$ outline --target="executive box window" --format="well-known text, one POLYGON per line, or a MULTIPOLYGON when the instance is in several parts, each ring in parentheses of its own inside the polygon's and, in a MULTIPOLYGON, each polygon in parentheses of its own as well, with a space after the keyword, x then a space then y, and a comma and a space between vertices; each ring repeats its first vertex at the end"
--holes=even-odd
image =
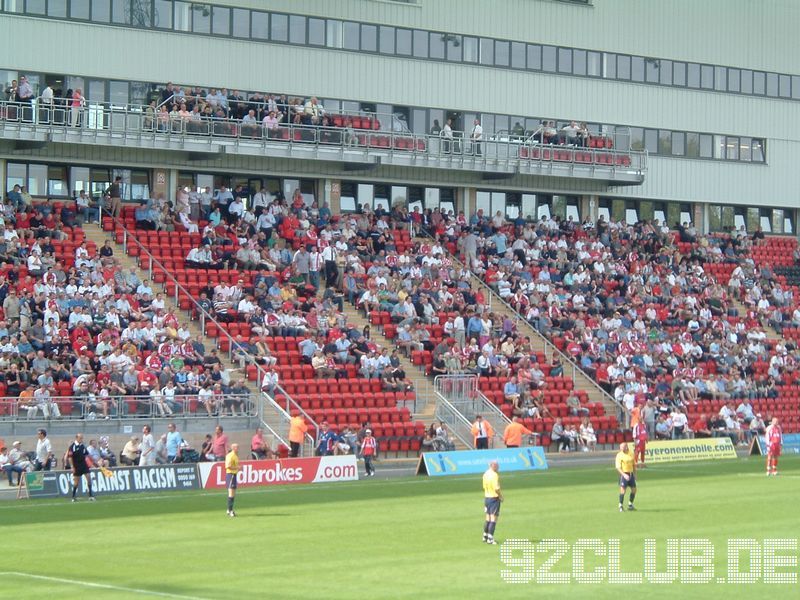
POLYGON ((526 48, 524 43, 516 42, 511 42, 511 67, 517 69, 526 69, 526 48))
POLYGON ((546 72, 551 72, 553 73, 557 71, 557 52, 555 47, 551 46, 542 46, 542 70, 546 72))
POLYGON ((306 18, 301 16, 291 15, 289 18, 289 41, 291 44, 304 45, 306 44, 306 18))
POLYGON ((353 50, 360 50, 360 27, 358 23, 348 22, 343 22, 343 48, 353 50))
POLYGON ((753 93, 757 95, 765 95, 766 91, 766 74, 758 71, 753 71, 753 93))
POLYGON ((495 41, 495 65, 505 67, 509 66, 510 62, 510 45, 508 42, 500 41, 495 41))
POLYGON ((541 46, 534 44, 527 44, 527 68, 530 70, 542 70, 542 50, 541 46))
POLYGON ((181 1, 179 2, 174 2, 174 26, 176 30, 187 32, 191 30, 192 15, 191 14, 191 7, 190 3, 181 1))
POLYGON ((405 29, 396 29, 396 46, 397 54, 405 56, 411 56, 413 52, 413 35, 411 30, 405 29))
POLYGON ((381 26, 379 29, 379 50, 381 54, 391 55, 395 54, 395 29, 392 27, 381 26))
POLYGON ((287 42, 289 33, 289 24, 287 15, 271 13, 270 18, 270 39, 274 41, 287 42))
POLYGON ((675 156, 683 156, 685 153, 685 134, 682 132, 672 132, 671 143, 671 154, 675 156))
POLYGON ((251 14, 251 36, 256 39, 268 40, 269 36, 269 13, 254 11, 251 14))
POLYGON ((587 75, 587 66, 586 62, 587 58, 587 53, 582 50, 573 50, 572 53, 573 69, 573 73, 577 75, 587 75))
POLYGON ((778 97, 778 78, 777 74, 772 73, 768 73, 766 77, 766 94, 771 97, 778 97))
MULTIPOLYGON (((462 38, 463 50, 463 61, 470 63, 477 63, 479 59, 479 42, 478 38, 466 36, 462 38)), ((800 92, 800 87, 797 88, 800 92)))
POLYGON ((714 69, 714 89, 717 91, 727 91, 727 70, 725 67, 717 66, 714 69))
POLYGON ((787 75, 779 75, 779 96, 783 98, 791 98, 791 77, 787 75))
POLYGON ((661 61, 657 59, 653 59, 649 58, 644 60, 645 76, 645 80, 649 83, 659 83, 659 77, 661 66, 661 61))
POLYGON ((626 55, 617 55, 617 79, 624 80, 630 80, 631 76, 631 57, 626 55))
POLYGON ((250 27, 250 12, 244 9, 238 9, 234 8, 232 12, 232 36, 240 38, 245 38, 249 37, 250 27))
POLYGON ((111 17, 110 0, 92 0, 91 5, 91 15, 92 21, 102 23, 107 23, 111 21, 111 17))
POLYGON ((171 2, 168 0, 154 0, 153 17, 154 27, 162 29, 172 29, 172 11, 173 7, 171 2))
POLYGON ((428 32, 419 30, 413 30, 413 56, 420 58, 428 58, 428 32))
POLYGON ((212 33, 216 35, 227 36, 231 35, 231 10, 226 7, 214 7, 212 14, 212 33))
POLYGON ((661 85, 673 85, 673 62, 668 60, 658 60, 657 63, 658 66, 657 71, 658 78, 661 85))
POLYGON ((693 63, 688 63, 687 68, 687 73, 686 84, 689 88, 700 89, 701 73, 700 65, 693 63))
POLYGON ((637 82, 643 82, 645 79, 645 63, 643 57, 632 57, 631 62, 631 80, 637 82))
POLYGON ((194 33, 207 34, 211 33, 211 16, 212 10, 209 5, 190 4, 191 12, 192 30, 194 33))
POLYGON ((701 88, 706 89, 714 89, 714 68, 709 65, 701 65, 701 88))
POLYGON ((46 0, 27 0, 25 8, 25 12, 29 14, 40 15, 44 15, 46 12, 46 0))
POLYGON ((727 80, 728 90, 735 92, 739 92, 741 89, 741 71, 738 69, 734 69, 732 68, 727 70, 727 80))
POLYGON ((443 60, 445 57, 446 48, 445 47, 445 41, 446 35, 436 33, 432 32, 429 37, 429 57, 434 59, 443 60))
POLYGON ((494 41, 490 39, 482 38, 480 40, 480 64, 485 65, 492 66, 494 63, 494 41))
POLYGON ((682 62, 673 62, 673 85, 682 87, 687 85, 687 64, 682 62))
POLYGON ((75 19, 86 20, 90 20, 90 0, 71 0, 70 5, 70 18, 75 19))
POLYGON ((462 36, 456 35, 449 34, 445 35, 446 45, 446 56, 448 61, 455 62, 462 62, 462 51, 463 47, 462 40, 462 36))
POLYGON ((740 88, 742 93, 747 94, 753 94, 754 90, 753 85, 753 71, 745 69, 740 71, 740 88))
POLYGON ((49 17, 60 18, 67 18, 67 0, 48 0, 47 5, 47 14, 49 17))
POLYGON ((558 48, 558 72, 563 73, 571 73, 573 65, 572 64, 572 50, 568 48, 558 48))
POLYGON ((361 25, 361 50, 369 52, 377 52, 377 27, 373 25, 361 25))

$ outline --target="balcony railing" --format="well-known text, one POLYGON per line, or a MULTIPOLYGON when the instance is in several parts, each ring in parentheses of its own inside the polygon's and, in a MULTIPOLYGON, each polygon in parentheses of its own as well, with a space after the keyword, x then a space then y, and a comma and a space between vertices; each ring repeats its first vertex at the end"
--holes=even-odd
MULTIPOLYGON (((106 404, 108 418, 116 420, 138 418, 204 417, 209 415, 205 407, 199 400, 197 394, 178 394, 173 398, 158 403, 146 395, 130 394, 105 397, 69 396, 52 395, 49 399, 40 401, 33 397, 0 397, 0 421, 26 421, 104 420, 103 404, 106 404)), ((221 400, 222 405, 211 411, 213 416, 231 415, 231 410, 235 410, 235 416, 257 417, 257 400, 249 394, 225 394, 221 400)))
POLYGON ((563 144, 541 144, 530 138, 507 136, 487 136, 479 143, 465 139, 462 132, 453 132, 453 137, 382 131, 375 128, 377 120, 372 118, 348 118, 349 126, 315 126, 290 124, 268 127, 258 121, 246 122, 236 119, 195 116, 181 118, 172 113, 157 112, 146 106, 97 103, 73 107, 61 103, 49 107, 0 101, 0 132, 8 139, 44 142, 81 143, 152 148, 207 153, 223 153, 306 158, 318 160, 397 165, 513 174, 550 175, 637 184, 642 183, 647 167, 647 153, 613 148, 613 138, 602 136, 587 139, 586 146, 563 144))

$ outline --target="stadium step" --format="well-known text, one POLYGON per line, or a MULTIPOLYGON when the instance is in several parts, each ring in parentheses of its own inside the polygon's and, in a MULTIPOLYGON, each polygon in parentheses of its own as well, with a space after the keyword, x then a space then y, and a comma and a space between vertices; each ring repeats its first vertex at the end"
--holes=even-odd
MULTIPOLYGON (((402 368, 414 385, 414 389, 416 396, 416 402, 404 404, 413 413, 413 420, 425 421, 433 418, 435 407, 435 400, 433 396, 432 380, 428 377, 401 352, 399 356, 402 368)), ((384 336, 382 327, 373 325, 354 307, 346 302, 343 311, 347 318, 347 321, 362 330, 369 324, 372 338, 377 340, 382 347, 395 348, 394 341, 384 336)))

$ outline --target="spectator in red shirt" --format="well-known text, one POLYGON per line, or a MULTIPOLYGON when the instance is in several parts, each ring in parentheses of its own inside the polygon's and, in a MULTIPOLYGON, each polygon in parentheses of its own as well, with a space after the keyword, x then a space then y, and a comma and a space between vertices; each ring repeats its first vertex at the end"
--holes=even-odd
POLYGON ((223 427, 219 425, 216 426, 214 435, 212 441, 211 452, 216 460, 224 460, 229 448, 229 441, 228 436, 223 433, 223 427))
POLYGON ((708 438, 712 437, 712 433, 709 428, 708 421, 705 414, 701 414, 691 425, 691 429, 694 433, 694 438, 708 438))

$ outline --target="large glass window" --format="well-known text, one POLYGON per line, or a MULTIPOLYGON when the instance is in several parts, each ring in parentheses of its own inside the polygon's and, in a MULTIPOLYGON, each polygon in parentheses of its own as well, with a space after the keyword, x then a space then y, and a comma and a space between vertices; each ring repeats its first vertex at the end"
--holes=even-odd
POLYGON ((495 65, 505 67, 509 66, 510 62, 510 46, 508 42, 498 40, 495 44, 495 65))
POLYGON ((490 39, 482 38, 480 40, 480 64, 489 66, 494 65, 494 41, 490 39))
POLYGON ((683 156, 685 153, 685 134, 682 132, 672 132, 671 149, 671 154, 674 156, 683 156))
POLYGON ((173 4, 174 16, 174 25, 176 30, 187 32, 191 30, 191 21, 192 17, 190 4, 187 2, 176 2, 173 4))
POLYGON ((645 80, 649 83, 659 83, 659 75, 662 61, 655 59, 647 58, 649 59, 644 59, 645 75, 645 80))
POLYGON ((306 18, 302 16, 291 15, 289 19, 289 42, 293 44, 302 45, 306 44, 306 18))
POLYGON ((631 77, 632 81, 641 82, 645 81, 645 63, 643 57, 634 56, 631 60, 631 77))
POLYGON ((47 15, 50 17, 63 18, 67 18, 67 0, 48 0, 47 5, 47 15))
POLYGON ((686 133, 686 156, 690 158, 698 158, 700 149, 700 135, 696 133, 686 133))
POLYGON ((693 63, 689 63, 687 66, 687 81, 686 85, 691 88, 700 88, 701 76, 701 69, 699 64, 693 63))
POLYGON ((753 74, 753 93, 757 95, 764 95, 766 92, 766 74, 762 72, 754 71, 753 74))
POLYGON ((791 81, 791 77, 787 75, 779 75, 779 96, 783 98, 791 98, 791 87, 792 83, 791 81))
POLYGON ((718 91, 727 91, 727 69, 721 66, 717 66, 714 70, 714 74, 715 78, 714 83, 714 89, 718 91))
POLYGON ((558 73, 572 73, 572 50, 568 48, 558 48, 558 73))
POLYGON ((588 52, 587 57, 587 75, 595 77, 599 77, 602 76, 602 57, 601 53, 597 52, 588 52))
POLYGON ((541 46, 534 44, 527 44, 527 68, 531 70, 542 70, 542 57, 541 46))
POLYGON ((771 97, 778 97, 778 78, 777 74, 773 73, 768 73, 766 76, 766 94, 771 97))
POLYGON ((446 49, 446 60, 453 62, 462 62, 462 36, 451 34, 445 35, 446 49))
POLYGON ((232 12, 232 33, 234 37, 247 38, 250 32, 250 11, 243 9, 238 9, 234 8, 232 12))
POLYGON ((706 89, 714 89, 714 68, 709 65, 701 65, 701 88, 706 89))
POLYGON ((407 29, 396 29, 396 49, 398 54, 409 56, 412 54, 412 31, 407 29))
POLYGON ((393 27, 381 26, 379 29, 379 53, 392 55, 395 54, 395 30, 393 27))
POLYGON ((745 94, 753 94, 753 71, 744 69, 740 73, 740 79, 741 83, 740 88, 741 92, 745 94))
POLYGON ((92 0, 91 5, 91 15, 92 21, 100 23, 107 23, 111 21, 111 17, 110 0, 92 0))
POLYGON ((624 80, 630 80, 631 76, 631 57, 626 55, 617 55, 617 79, 624 80))
POLYGON ((287 42, 289 33, 289 24, 287 15, 272 13, 270 20, 270 38, 274 41, 287 42))
POLYGON ((583 50, 573 50, 572 54, 573 68, 573 74, 583 76, 587 74, 587 66, 586 62, 587 58, 587 53, 583 50))
POLYGON ((445 58, 445 40, 448 35, 434 32, 430 33, 429 48, 429 57, 433 59, 442 60, 445 58))
POLYGON ((428 58, 428 34, 426 31, 414 30, 413 35, 413 56, 419 58, 428 58))
POLYGON ((29 14, 40 15, 44 15, 46 10, 46 0, 27 0, 25 8, 25 12, 29 14))
POLYGON ((526 48, 524 43, 516 42, 512 42, 511 47, 511 67, 517 69, 525 69, 526 65, 526 48))
POLYGON ((732 92, 739 92, 741 88, 741 71, 738 69, 734 69, 732 68, 727 70, 728 83, 728 90, 732 92))
POLYGON ((231 33, 231 10, 226 7, 214 6, 212 15, 213 19, 212 26, 212 31, 214 35, 229 36, 231 33))
POLYGON ((657 60, 658 67, 659 84, 663 85, 673 85, 673 65, 672 61, 666 60, 657 60))
POLYGON ((686 63, 678 62, 673 62, 673 85, 680 86, 687 86, 687 67, 686 63))
POLYGON ((90 0, 72 0, 70 3, 70 18, 75 19, 89 20, 90 16, 90 0))
POLYGON ((542 70, 549 72, 556 72, 557 68, 557 49, 552 46, 542 46, 542 70))
POLYGON ((212 9, 211 5, 190 3, 192 15, 192 31, 196 33, 207 34, 211 32, 211 17, 212 9))
POLYGON ((361 50, 369 52, 377 52, 377 27, 373 25, 361 25, 361 50))
POLYGON ((314 46, 325 46, 325 19, 316 19, 308 18, 308 43, 314 46))
POLYGON ((478 38, 465 36, 462 38, 463 52, 463 61, 470 63, 477 63, 479 60, 480 49, 479 51, 479 42, 478 38))
POLYGON ((251 11, 251 34, 254 39, 262 39, 264 40, 269 39, 269 15, 270 14, 258 11, 251 11))

